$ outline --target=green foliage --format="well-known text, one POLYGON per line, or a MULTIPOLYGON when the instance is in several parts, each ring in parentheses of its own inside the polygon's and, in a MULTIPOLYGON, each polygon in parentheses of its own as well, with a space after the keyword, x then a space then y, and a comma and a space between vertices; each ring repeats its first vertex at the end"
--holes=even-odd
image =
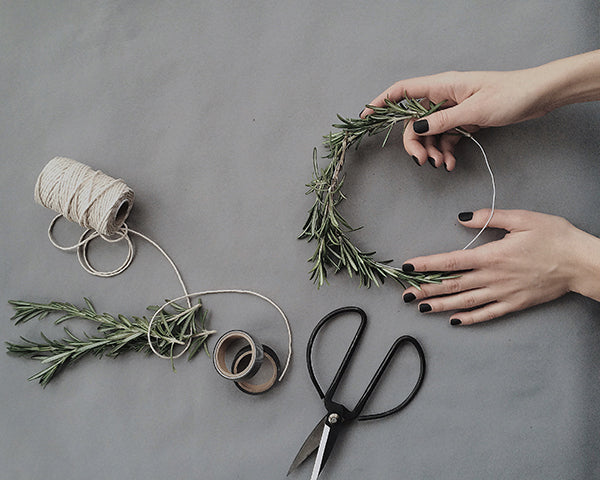
MULTIPOLYGON (((116 316, 106 313, 98 314, 89 300, 85 299, 86 307, 80 307, 64 302, 52 302, 45 304, 22 301, 9 301, 16 312, 11 319, 18 325, 35 318, 41 320, 50 314, 59 315, 54 323, 58 325, 73 319, 88 320, 96 324, 99 335, 89 335, 77 336, 68 328, 64 327, 65 337, 57 340, 52 340, 42 333, 42 341, 37 342, 21 337, 22 343, 6 342, 8 352, 40 361, 44 368, 28 379, 38 381, 44 387, 61 371, 86 355, 115 357, 127 351, 149 352, 148 336, 149 320, 145 317, 134 316, 130 318, 120 314, 116 316)), ((185 347, 189 342, 188 359, 192 359, 202 346, 206 347, 206 338, 215 331, 208 331, 204 328, 207 314, 198 303, 188 308, 174 303, 170 303, 170 310, 164 309, 159 312, 153 322, 150 337, 157 352, 172 358, 176 346, 185 347)), ((148 310, 155 312, 160 308, 151 305, 148 310)))
POLYGON ((390 261, 378 261, 374 259, 375 252, 365 252, 356 247, 351 241, 348 235, 355 230, 338 211, 339 204, 346 198, 342 191, 344 177, 340 175, 348 148, 353 145, 357 148, 364 137, 386 132, 382 147, 386 144, 392 129, 397 123, 426 116, 438 110, 444 102, 426 108, 414 99, 405 98, 402 102, 398 103, 386 100, 383 107, 366 106, 374 111, 364 118, 353 119, 337 116, 342 123, 332 125, 340 131, 324 136, 324 144, 328 151, 326 158, 332 159, 324 169, 319 168, 317 160, 317 149, 313 149, 313 177, 308 186, 307 195, 314 194, 315 200, 299 238, 317 242, 313 256, 308 260, 314 264, 309 276, 319 288, 327 281, 328 271, 338 272, 344 270, 351 276, 357 275, 361 286, 382 285, 387 277, 395 280, 404 286, 411 285, 418 288, 425 283, 438 283, 443 279, 455 277, 446 272, 407 273, 396 267, 389 265, 390 261))

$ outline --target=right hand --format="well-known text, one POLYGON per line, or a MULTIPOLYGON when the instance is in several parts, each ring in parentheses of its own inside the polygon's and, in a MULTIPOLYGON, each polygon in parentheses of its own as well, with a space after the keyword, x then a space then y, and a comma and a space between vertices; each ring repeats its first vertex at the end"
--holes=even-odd
MULTIPOLYGON (((409 287, 403 295, 405 301, 419 300, 419 311, 433 313, 459 310, 450 316, 451 325, 466 325, 485 321, 556 299, 570 291, 576 292, 600 301, 600 239, 578 229, 562 217, 521 210, 495 210, 488 227, 503 229, 508 233, 501 239, 470 249, 413 258, 406 261, 402 270, 422 272, 449 271, 460 271, 458 278, 444 280, 438 284, 425 284, 421 288, 409 287)), ((464 226, 479 229, 485 224, 490 214, 488 208, 474 212, 459 222, 464 226)))
MULTIPOLYGON (((413 98, 425 98, 435 103, 445 101, 443 108, 418 122, 415 130, 414 121, 410 121, 404 133, 404 145, 407 152, 421 165, 427 160, 436 167, 443 165, 449 171, 455 168, 454 148, 462 136, 444 134, 457 126, 471 132, 480 127, 501 126, 539 117, 552 109, 551 99, 544 99, 542 78, 536 68, 505 72, 449 72, 399 81, 377 96, 369 105, 383 106, 386 98, 393 101, 400 101, 406 96, 413 98)), ((373 111, 367 107, 361 114, 362 119, 373 111)))

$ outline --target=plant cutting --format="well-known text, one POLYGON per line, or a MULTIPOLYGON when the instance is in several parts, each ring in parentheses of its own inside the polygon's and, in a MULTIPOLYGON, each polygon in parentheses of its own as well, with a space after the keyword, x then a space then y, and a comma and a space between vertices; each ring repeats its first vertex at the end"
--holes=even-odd
POLYGON ((173 363, 176 348, 187 348, 188 359, 192 359, 201 348, 206 349, 206 339, 216 331, 205 329, 207 313, 199 302, 187 308, 171 301, 170 308, 161 310, 156 306, 149 306, 148 310, 157 313, 150 329, 149 320, 145 317, 133 316, 129 318, 120 314, 116 316, 106 313, 98 313, 90 301, 85 299, 86 306, 82 307, 64 302, 37 303, 25 301, 8 301, 16 311, 12 318, 17 325, 36 318, 40 321, 49 315, 59 315, 54 323, 58 326, 76 318, 89 321, 96 325, 99 335, 77 335, 68 327, 63 328, 66 336, 60 339, 53 340, 41 333, 42 341, 34 341, 21 336, 22 343, 6 342, 8 352, 40 361, 44 368, 28 380, 37 380, 44 387, 59 373, 83 357, 91 355, 98 357, 115 357, 127 351, 150 352, 149 337, 152 341, 154 349, 161 354, 170 357, 173 363))
MULTIPOLYGON (((386 143, 395 124, 402 123, 404 128, 408 120, 422 118, 438 110, 444 102, 433 105, 427 108, 417 100, 406 97, 402 102, 397 103, 386 99, 384 107, 366 106, 374 111, 364 118, 351 119, 337 115, 342 123, 333 125, 338 131, 330 133, 324 137, 324 145, 328 152, 326 156, 331 162, 324 168, 320 168, 317 159, 317 149, 313 149, 313 177, 308 186, 307 195, 314 194, 314 201, 299 238, 316 242, 315 252, 309 260, 314 265, 310 271, 310 277, 319 288, 326 283, 330 271, 337 273, 344 270, 352 277, 357 276, 362 287, 380 286, 388 278, 396 281, 405 287, 409 285, 419 288, 424 283, 438 283, 445 279, 457 277, 449 272, 405 272, 400 268, 390 265, 391 261, 382 261, 375 259, 375 251, 363 251, 352 242, 349 235, 356 230, 340 213, 339 206, 346 197, 342 191, 344 178, 341 174, 348 150, 352 145, 357 149, 365 136, 371 136, 385 132, 382 148, 386 143)), ((461 130, 458 134, 465 134, 461 130)))

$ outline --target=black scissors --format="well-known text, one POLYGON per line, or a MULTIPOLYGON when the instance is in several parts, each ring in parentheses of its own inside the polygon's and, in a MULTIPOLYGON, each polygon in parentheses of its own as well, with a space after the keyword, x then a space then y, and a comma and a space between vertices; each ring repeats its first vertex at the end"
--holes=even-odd
POLYGON ((329 457, 341 429, 348 425, 355 419, 363 421, 383 418, 398 412, 410 403, 421 386, 425 375, 425 359, 422 347, 416 339, 407 335, 401 336, 394 342, 353 410, 350 410, 343 405, 333 401, 333 397, 348 365, 357 347, 367 322, 367 315, 363 310, 357 307, 350 306, 337 309, 326 315, 316 326, 311 334, 307 345, 306 358, 309 376, 325 406, 327 413, 317 424, 300 449, 289 469, 288 475, 307 459, 313 452, 317 451, 315 462, 310 480, 316 480, 329 457), (361 321, 357 331, 326 393, 321 388, 315 376, 312 364, 312 349, 314 341, 320 329, 329 321, 345 313, 359 313, 361 321), (363 409, 389 364, 400 347, 407 343, 412 344, 418 353, 420 364, 419 376, 412 390, 404 400, 394 408, 380 413, 361 415, 363 409))

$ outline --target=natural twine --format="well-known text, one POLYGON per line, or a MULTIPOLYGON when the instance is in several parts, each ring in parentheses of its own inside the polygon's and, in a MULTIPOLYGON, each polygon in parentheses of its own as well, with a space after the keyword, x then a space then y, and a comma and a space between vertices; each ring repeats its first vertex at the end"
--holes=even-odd
POLYGON ((133 205, 134 193, 121 179, 115 179, 98 170, 94 170, 88 166, 74 160, 63 157, 54 157, 44 168, 38 178, 35 186, 34 197, 36 202, 44 206, 60 213, 68 219, 79 224, 85 228, 91 229, 102 235, 111 236, 119 230, 125 221, 133 205))
MULTIPOLYGON (((149 237, 128 227, 125 221, 132 209, 134 193, 121 179, 116 179, 77 161, 63 157, 55 157, 44 167, 36 182, 34 196, 36 202, 59 213, 51 222, 48 231, 48 237, 55 247, 64 251, 77 251, 79 263, 86 272, 98 277, 111 277, 119 274, 128 268, 134 258, 134 246, 129 234, 137 235, 152 245, 162 254, 172 267, 184 294, 178 298, 166 302, 153 314, 148 327, 148 343, 153 353, 162 358, 178 358, 186 352, 191 344, 193 336, 189 336, 179 352, 171 357, 162 356, 152 345, 151 329, 159 312, 176 301, 185 300, 189 311, 199 306, 192 306, 191 298, 213 294, 245 294, 260 298, 274 307, 283 319, 288 337, 288 353, 286 361, 278 380, 282 380, 289 366, 292 353, 292 337, 290 323, 282 309, 273 301, 264 295, 250 290, 232 289, 211 290, 189 293, 177 266, 165 251, 149 237), (101 271, 94 268, 87 258, 88 243, 99 237, 110 243, 125 241, 128 246, 128 254, 122 265, 111 271, 101 271), (52 230, 57 222, 62 216, 86 228, 76 244, 68 246, 59 245, 53 237, 52 230)), ((204 335, 213 331, 199 334, 204 335)))

